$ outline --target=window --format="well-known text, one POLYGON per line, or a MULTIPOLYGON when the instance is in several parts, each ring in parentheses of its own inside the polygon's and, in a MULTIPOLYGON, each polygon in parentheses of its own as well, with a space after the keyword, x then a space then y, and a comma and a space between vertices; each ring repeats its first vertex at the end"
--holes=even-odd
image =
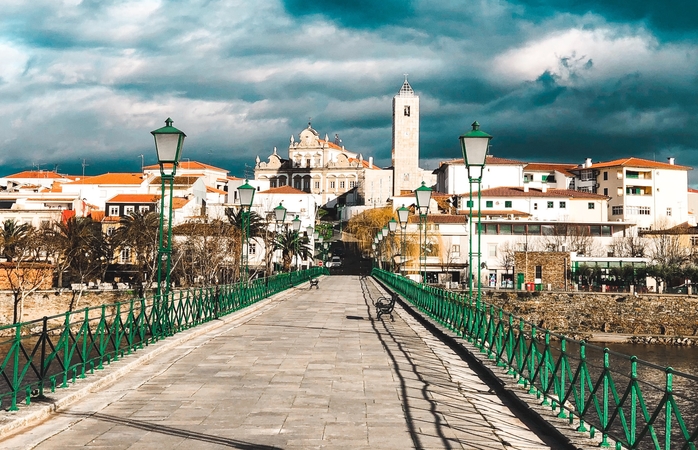
POLYGON ((554 202, 552 201, 548 201, 547 204, 547 208, 554 208, 554 202))
POLYGON ((452 245, 451 250, 451 254, 452 252, 453 256, 457 256, 460 252, 460 245, 452 245))
POLYGON ((545 183, 548 181, 548 175, 542 175, 541 177, 541 181, 545 183))
POLYGON ((407 105, 405 106, 404 107, 404 116, 409 117, 410 115, 410 107, 411 106, 407 105))
POLYGON ((505 208, 512 208, 512 201, 505 201, 505 208))
POLYGON ((512 225, 510 224, 501 224, 500 227, 500 233, 498 234, 505 235, 511 235, 512 233, 512 225))
MULTIPOLYGON (((469 200, 466 203, 466 207, 471 208, 473 207, 473 201, 469 200)), ((490 201, 489 203, 491 203, 490 201)), ((491 207, 490 205, 489 207, 491 207)))
POLYGON ((533 205, 533 209, 536 210, 538 209, 538 203, 534 203, 533 205))
POLYGON ((335 189, 336 182, 334 181, 330 181, 329 183, 330 189, 335 189))
POLYGON ((320 187, 320 183, 319 181, 315 181, 314 184, 314 189, 319 189, 320 187))
POLYGON ((133 213, 135 209, 136 208, 132 205, 128 205, 130 206, 125 206, 124 211, 125 215, 129 215, 133 213))
POLYGON ((622 215, 623 213, 623 206, 612 206, 612 215, 622 215))
POLYGON ((542 266, 538 265, 539 266, 535 266, 535 278, 538 279, 542 279, 542 266))
POLYGON ((125 247, 121 249, 119 262, 123 264, 124 263, 129 263, 131 259, 131 251, 129 247, 125 247))
POLYGON ((516 235, 525 235, 526 233, 526 226, 522 224, 514 224, 513 227, 513 234, 516 235))
POLYGON ((307 159, 306 160, 306 167, 310 168, 311 166, 311 159, 309 158, 307 159))
POLYGON ((356 187, 356 181, 350 181, 349 183, 349 187, 350 189, 356 187))
POLYGON ((609 172, 605 171, 603 173, 603 180, 606 181, 608 180, 608 173, 609 172))
POLYGON ((540 225, 536 225, 530 224, 532 225, 528 225, 528 234, 536 235, 540 235, 541 230, 540 225))
POLYGON ((492 224, 486 223, 488 224, 483 224, 484 228, 484 232, 485 234, 496 235, 498 231, 497 230, 497 226, 496 224, 492 224))
POLYGON ((560 201, 559 204, 559 208, 561 209, 565 209, 566 207, 566 202, 564 201, 560 201))
POLYGON ((580 175, 581 181, 591 181, 595 179, 593 170, 583 170, 580 175))
POLYGON ((303 182, 303 187, 304 191, 309 192, 310 190, 310 181, 309 179, 305 179, 303 182))
POLYGON ((339 183, 339 187, 340 189, 344 189, 345 187, 345 181, 340 181, 339 183))
POLYGON ((626 174, 626 178, 637 179, 639 178, 639 172, 635 171, 627 171, 626 174))
POLYGON ((605 196, 608 196, 608 188, 604 188, 604 189, 603 191, 605 196))
POLYGON ((140 205, 139 208, 139 212, 143 214, 147 213, 150 209, 151 208, 147 205, 140 205))
POLYGON ((626 214, 629 215, 651 215, 651 211, 650 207, 649 207, 628 206, 626 210, 626 214))
POLYGON ((488 256, 492 257, 496 257, 497 255, 497 244, 490 243, 489 245, 488 243, 488 256))
POLYGON ((588 205, 588 209, 591 210, 595 209, 595 203, 591 202, 589 202, 588 205))
POLYGON ((668 207, 666 211, 666 215, 668 216, 672 216, 672 208, 670 207, 668 207))
POLYGON ((270 188, 276 188, 277 186, 277 181, 276 179, 272 179, 271 181, 270 179, 270 188))
POLYGON ((107 233, 106 231, 107 236, 112 236, 114 233, 116 229, 116 227, 111 226, 107 228, 107 233))
POLYGON ((698 246, 698 236, 691 236, 690 240, 691 246, 698 246))
POLYGON ((486 201, 486 207, 488 208, 492 208, 493 206, 493 201, 486 201))
POLYGON ((299 179, 295 179, 294 182, 294 188, 299 189, 300 191, 301 187, 301 180, 299 179))
POLYGON ((251 255, 256 255, 257 246, 255 242, 250 242, 248 246, 248 254, 251 255))
POLYGON ((119 206, 111 205, 109 207, 109 216, 116 217, 114 216, 119 216, 119 206))

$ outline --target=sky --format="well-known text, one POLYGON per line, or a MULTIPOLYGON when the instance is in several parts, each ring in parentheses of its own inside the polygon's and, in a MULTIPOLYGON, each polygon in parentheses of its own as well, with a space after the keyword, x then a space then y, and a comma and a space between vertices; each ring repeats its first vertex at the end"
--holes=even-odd
MULTIPOLYGON (((398 93, 406 74, 420 101, 420 166, 435 169, 441 161, 460 157, 458 138, 477 119, 482 130, 492 135, 492 155, 526 161, 580 163, 586 158, 602 161, 631 156, 663 161, 675 156, 677 164, 698 168, 698 3, 694 0, 514 0, 510 1, 398 0, 214 0, 170 1, 146 0, 1 0, 0 31, 0 176, 34 168, 92 176, 107 171, 136 171, 157 161, 151 131, 162 126, 168 116, 187 136, 182 157, 228 169, 233 176, 251 175, 256 156, 265 161, 275 148, 286 157, 290 136, 299 134, 310 121, 321 137, 339 135, 344 146, 383 166, 390 166, 392 97, 398 93)), ((698 185, 698 172, 688 172, 691 186, 698 185)))

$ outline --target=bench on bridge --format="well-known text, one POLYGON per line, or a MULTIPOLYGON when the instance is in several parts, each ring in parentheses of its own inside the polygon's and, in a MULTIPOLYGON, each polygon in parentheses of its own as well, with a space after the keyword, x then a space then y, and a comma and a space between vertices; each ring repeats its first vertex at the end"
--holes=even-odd
POLYGON ((390 297, 381 297, 377 299, 374 303, 376 310, 377 314, 377 318, 380 319, 383 314, 389 314, 392 322, 394 321, 393 312, 398 295, 394 293, 390 293, 390 297))
POLYGON ((314 288, 319 289, 319 279, 315 278, 317 279, 310 279, 309 282, 310 283, 309 290, 313 288, 311 287, 316 287, 314 288))

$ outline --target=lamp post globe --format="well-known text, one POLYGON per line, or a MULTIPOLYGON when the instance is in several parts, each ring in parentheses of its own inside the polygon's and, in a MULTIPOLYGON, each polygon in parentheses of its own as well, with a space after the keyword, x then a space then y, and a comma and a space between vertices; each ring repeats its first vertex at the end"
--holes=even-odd
POLYGON ((409 209, 404 206, 404 204, 399 208, 397 210, 398 219, 401 230, 401 248, 400 255, 401 253, 400 263, 400 270, 404 273, 404 266, 406 259, 405 253, 406 249, 405 242, 405 234, 408 221, 409 213, 409 209))
POLYGON ((420 249, 419 262, 420 270, 422 273, 422 281, 425 285, 427 281, 426 276, 426 254, 427 232, 427 221, 429 205, 432 193, 432 189, 426 186, 424 181, 421 186, 415 190, 415 194, 420 218, 420 249), (422 244, 422 232, 424 236, 422 244))
POLYGON ((486 156, 492 136, 479 130, 480 124, 476 121, 472 123, 472 130, 460 136, 461 149, 466 167, 470 178, 477 179, 481 179, 486 160, 486 156))
POLYGON ((165 126, 151 132, 154 138, 156 150, 161 176, 159 231, 158 266, 157 283, 157 294, 161 300, 169 295, 171 265, 172 239, 173 187, 174 177, 181 154, 186 134, 172 126, 173 122, 171 118, 166 118, 165 126), (167 211, 167 231, 165 234, 165 186, 166 180, 168 187, 167 194, 169 207, 167 211), (163 271, 165 276, 163 291, 163 271), (163 259, 166 265, 163 269, 163 259))
POLYGON ((298 215, 296 215, 292 222, 293 230, 293 231, 298 232, 300 231, 301 225, 301 221, 298 215))
POLYGON ((398 223, 394 218, 391 218, 388 223, 388 228, 391 233, 393 233, 396 231, 398 223))
POLYGON ((276 207, 274 209, 275 220, 277 224, 277 225, 285 222, 286 212, 287 214, 287 210, 281 203, 276 207))

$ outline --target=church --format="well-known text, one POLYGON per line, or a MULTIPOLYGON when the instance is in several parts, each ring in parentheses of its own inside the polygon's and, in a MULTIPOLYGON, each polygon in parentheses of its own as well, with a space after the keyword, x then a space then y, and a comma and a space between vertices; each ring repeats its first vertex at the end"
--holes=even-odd
POLYGON ((419 169, 419 99, 405 77, 403 85, 393 99, 392 134, 392 167, 382 168, 375 165, 372 157, 365 158, 360 154, 347 150, 336 135, 331 142, 326 133, 323 140, 309 122, 308 127, 301 131, 297 139, 291 135, 288 151, 288 158, 279 156, 276 147, 265 163, 257 156, 255 168, 255 179, 267 182, 271 188, 288 186, 314 195, 318 204, 330 208, 339 205, 364 205, 374 207, 385 206, 393 197, 410 193, 425 181, 429 185, 433 184, 433 173, 419 169))

